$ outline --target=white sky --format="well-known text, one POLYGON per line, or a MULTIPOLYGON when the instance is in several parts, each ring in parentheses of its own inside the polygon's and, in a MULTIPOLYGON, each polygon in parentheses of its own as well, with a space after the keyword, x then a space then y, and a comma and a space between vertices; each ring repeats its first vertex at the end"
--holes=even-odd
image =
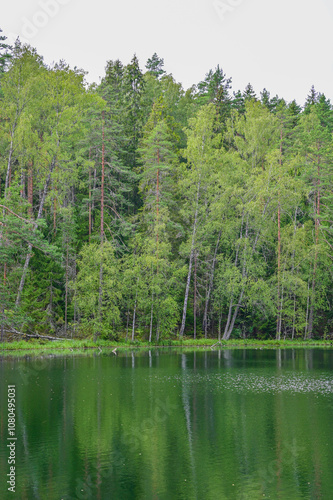
POLYGON ((136 53, 143 71, 147 60, 155 52, 165 60, 165 69, 187 88, 203 79, 210 68, 214 69, 219 64, 227 75, 232 78, 233 90, 244 89, 249 81, 258 95, 265 86, 273 96, 277 94, 289 101, 295 98, 302 106, 312 85, 333 101, 333 0, 221 0, 88 0, 15 0, 2 5, 0 27, 11 42, 17 36, 35 47, 48 64, 64 58, 68 64, 82 68, 89 72, 86 80, 99 82, 99 77, 103 76, 106 61, 119 59, 126 65, 136 53))

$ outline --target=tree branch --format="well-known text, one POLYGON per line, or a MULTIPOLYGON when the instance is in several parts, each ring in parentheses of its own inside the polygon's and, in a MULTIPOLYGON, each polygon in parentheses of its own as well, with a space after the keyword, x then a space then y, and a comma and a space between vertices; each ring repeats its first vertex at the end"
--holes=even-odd
POLYGON ((0 207, 3 208, 21 220, 29 224, 34 224, 34 221, 28 220, 20 216, 7 207, 7 206, 0 204, 0 207))
POLYGON ((45 340, 57 341, 74 340, 72 339, 67 339, 55 337, 41 335, 37 334, 33 334, 33 335, 21 332, 16 331, 15 329, 10 329, 12 330, 5 330, 6 333, 13 333, 19 335, 25 336, 30 338, 47 339, 45 340))

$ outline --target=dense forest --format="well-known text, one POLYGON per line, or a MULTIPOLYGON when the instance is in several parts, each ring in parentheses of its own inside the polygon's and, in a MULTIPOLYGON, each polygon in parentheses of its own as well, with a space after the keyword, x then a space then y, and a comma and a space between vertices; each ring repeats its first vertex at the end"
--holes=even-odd
POLYGON ((219 66, 208 72, 202 81, 186 90, 164 71, 164 61, 155 53, 141 70, 136 55, 127 66, 119 60, 107 62, 101 83, 88 86, 83 69, 71 68, 63 61, 48 67, 36 50, 17 41, 14 47, 8 47, 5 36, 0 36, 0 310, 1 340, 11 332, 60 336, 159 341, 169 337, 264 338, 312 338, 333 335, 333 108, 328 98, 312 87, 303 107, 263 90, 258 97, 249 83, 244 91, 232 92, 231 81, 219 66))

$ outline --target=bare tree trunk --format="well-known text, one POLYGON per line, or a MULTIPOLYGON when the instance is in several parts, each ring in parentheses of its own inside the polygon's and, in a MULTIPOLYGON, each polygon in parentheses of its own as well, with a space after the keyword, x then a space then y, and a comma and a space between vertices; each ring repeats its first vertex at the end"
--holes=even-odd
POLYGON ((293 318, 292 335, 292 339, 294 339, 295 334, 295 330, 296 314, 296 296, 294 293, 294 301, 293 318))
POLYGON ((228 333, 229 328, 231 320, 233 304, 233 288, 232 291, 229 307, 227 319, 223 336, 223 339, 228 338, 229 338, 228 333))
POLYGON ((54 198, 53 215, 53 226, 54 238, 56 235, 56 219, 57 209, 56 198, 54 198))
POLYGON ((156 340, 158 344, 159 341, 159 333, 160 335, 159 326, 159 320, 157 323, 156 336, 156 340))
MULTIPOLYGON (((280 191, 278 191, 278 279, 277 302, 277 322, 276 339, 280 340, 281 331, 280 308, 280 285, 281 263, 281 216, 280 195, 280 191)), ((280 170, 282 165, 282 127, 281 125, 280 136, 280 153, 279 164, 280 170)), ((280 184, 280 173, 278 181, 280 184)))
POLYGON ((68 303, 68 252, 68 238, 67 240, 66 259, 66 267, 65 286, 65 336, 67 336, 67 321, 68 303))
POLYGON ((92 211, 91 196, 91 170, 89 166, 89 244, 90 242, 91 238, 92 222, 92 218, 91 220, 92 215, 92 211))
POLYGON ((151 311, 150 324, 149 341, 150 343, 152 339, 153 318, 153 301, 154 295, 152 292, 151 305, 151 311))
POLYGON ((207 338, 207 321, 208 309, 210 297, 212 291, 213 285, 215 268, 217 253, 219 245, 221 235, 221 231, 220 230, 215 248, 213 260, 211 268, 211 272, 210 274, 208 290, 206 296, 205 307, 203 321, 203 329, 205 334, 205 338, 207 338))
POLYGON ((6 177, 5 184, 5 192, 6 194, 6 189, 10 186, 11 176, 12 158, 14 149, 13 142, 13 138, 14 132, 16 128, 16 125, 15 125, 11 134, 11 140, 10 144, 9 155, 7 165, 6 177))
POLYGON ((280 194, 279 192, 278 211, 278 279, 277 300, 277 324, 276 337, 279 341, 280 339, 280 332, 281 334, 280 325, 280 320, 279 322, 280 314, 280 280, 281 268, 280 270, 281 264, 281 242, 280 221, 280 194))
MULTIPOLYGON (((278 313, 277 335, 276 337, 278 341, 279 340, 281 339, 282 319, 282 315, 284 296, 284 285, 282 285, 280 296, 279 308, 278 313)), ((285 268, 282 277, 284 281, 285 268)))
POLYGON ((222 311, 219 315, 218 328, 218 341, 222 340, 221 339, 222 319, 222 311))
POLYGON ((105 154, 104 133, 104 111, 103 113, 103 120, 102 141, 102 168, 101 189, 101 230, 100 228, 101 234, 101 243, 103 243, 104 239, 104 188, 105 168, 105 154))
POLYGON ((32 218, 33 216, 33 178, 32 161, 29 165, 28 170, 28 202, 30 206, 29 205, 28 211, 29 217, 32 218))
POLYGON ((308 321, 309 309, 310 291, 310 281, 308 281, 308 288, 307 301, 306 318, 305 330, 304 339, 308 338, 307 337, 308 329, 308 321))
MULTIPOLYGON (((1 342, 3 342, 4 338, 4 320, 5 318, 4 313, 5 307, 3 304, 2 308, 2 312, 1 310, 2 315, 1 332, 1 342)), ((4 266, 4 271, 3 284, 4 292, 5 294, 6 280, 6 275, 7 265, 5 261, 4 266)))
MULTIPOLYGON (((233 304, 234 295, 233 288, 232 290, 231 297, 230 301, 228 314, 224 332, 223 339, 225 339, 225 337, 229 338, 228 333, 231 320, 233 304)), ((238 263, 239 250, 240 246, 240 242, 239 242, 237 246, 237 247, 234 266, 236 267, 238 263)), ((243 231, 244 215, 244 211, 243 209, 242 218, 241 228, 240 235, 240 240, 243 238, 243 231)))
POLYGON ((317 162, 317 194, 315 206, 315 230, 316 238, 315 243, 316 241, 314 264, 312 286, 311 302, 310 309, 309 317, 308 334, 307 338, 312 338, 313 332, 314 307, 315 303, 315 296, 316 276, 318 257, 319 230, 320 216, 320 158, 318 155, 317 162))
POLYGON ((132 342, 134 341, 135 329, 136 314, 137 302, 137 292, 136 290, 136 294, 134 306, 133 315, 132 332, 132 336, 131 338, 132 342))
MULTIPOLYGON (((89 235, 89 242, 90 244, 91 236, 91 207, 92 209, 91 200, 91 168, 89 164, 89 200, 88 204, 89 220, 89 231, 88 229, 89 235)), ((91 158, 91 149, 90 147, 89 154, 89 161, 91 158)))
POLYGON ((195 250, 194 259, 194 335, 194 339, 196 339, 196 320, 197 312, 196 308, 197 288, 197 253, 195 250))
MULTIPOLYGON (((99 282, 99 290, 98 311, 98 316, 100 324, 101 325, 102 325, 103 319, 103 307, 102 309, 103 303, 103 241, 101 241, 101 257, 100 261, 99 282)), ((94 342, 96 342, 97 338, 100 334, 101 333, 97 331, 99 330, 95 330, 94 333, 94 342)))
MULTIPOLYGON (((297 229, 296 225, 297 217, 297 206, 295 210, 294 221, 293 242, 292 264, 292 270, 291 268, 292 275, 294 275, 295 269, 295 255, 296 253, 294 245, 295 245, 295 238, 297 229)), ((292 334, 292 339, 294 339, 295 332, 296 312, 296 290, 293 285, 292 287, 291 285, 290 291, 290 295, 293 295, 294 301, 293 317, 292 334)))
POLYGON ((244 295, 245 288, 243 287, 236 306, 232 319, 228 330, 226 331, 225 332, 223 336, 223 340, 229 340, 230 337, 233 330, 236 319, 238 315, 239 309, 242 304, 243 295, 244 295))
POLYGON ((157 228, 156 243, 156 247, 157 267, 157 273, 158 271, 158 256, 159 236, 159 225, 158 227, 159 221, 159 178, 160 152, 158 148, 157 152, 158 166, 157 172, 156 187, 156 218, 157 228))
POLYGON ((192 266, 194 253, 194 249, 196 236, 198 217, 198 211, 199 197, 201 181, 199 180, 197 188, 196 206, 194 220, 192 236, 191 248, 190 255, 189 267, 187 279, 186 286, 183 311, 181 327, 179 335, 181 339, 183 337, 185 328, 186 318, 187 307, 189 291, 191 278, 192 266))
MULTIPOLYGON (((229 340, 234 327, 235 322, 238 315, 239 310, 242 304, 242 301, 245 290, 245 284, 243 284, 241 292, 230 324, 228 328, 230 320, 232 305, 230 305, 229 311, 228 320, 223 337, 223 340, 229 340)), ((246 243, 248 236, 248 223, 249 215, 247 215, 245 234, 244 255, 242 274, 243 281, 246 276, 246 243)), ((253 247, 251 252, 254 252, 255 247, 253 247)))
MULTIPOLYGON (((76 328, 77 310, 76 292, 76 290, 75 289, 74 296, 74 337, 76 333, 76 328)), ((76 254, 74 257, 74 279, 76 282, 76 254)), ((72 337, 72 332, 71 334, 71 339, 72 337)))
POLYGON ((91 214, 91 231, 93 230, 94 226, 94 215, 95 203, 95 199, 94 194, 96 190, 97 180, 97 170, 95 167, 94 171, 93 188, 92 200, 91 209, 92 216, 91 214))
POLYGON ((125 338, 126 342, 128 339, 129 323, 129 308, 127 311, 126 317, 127 316, 126 332, 126 340, 125 338))
POLYGON ((21 181, 20 179, 21 185, 20 194, 21 198, 25 199, 26 198, 25 183, 25 173, 22 167, 21 169, 21 181))
MULTIPOLYGON (((100 268, 99 279, 99 315, 100 326, 103 322, 103 287, 103 265, 104 227, 104 187, 105 165, 105 155, 104 132, 104 110, 103 113, 102 136, 102 164, 101 187, 101 224, 100 228, 101 252, 100 268)), ((95 330, 94 336, 94 340, 96 343, 97 338, 100 334, 97 330, 95 330)))

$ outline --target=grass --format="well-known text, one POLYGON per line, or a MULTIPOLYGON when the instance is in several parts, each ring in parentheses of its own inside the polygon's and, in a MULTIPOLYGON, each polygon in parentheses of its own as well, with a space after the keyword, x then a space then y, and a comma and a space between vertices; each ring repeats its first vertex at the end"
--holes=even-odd
POLYGON ((56 341, 50 341, 39 339, 23 340, 4 343, 0 343, 0 353, 8 354, 17 352, 21 352, 35 354, 45 354, 60 353, 85 352, 89 349, 108 349, 112 350, 116 347, 120 349, 163 347, 211 347, 216 344, 216 348, 254 348, 258 347, 265 348, 273 348, 316 347, 333 346, 333 340, 279 340, 239 339, 232 339, 218 343, 217 339, 196 339, 185 337, 181 340, 165 339, 156 344, 141 340, 129 341, 122 340, 118 341, 103 340, 101 339, 95 342, 91 339, 80 339, 56 341))

